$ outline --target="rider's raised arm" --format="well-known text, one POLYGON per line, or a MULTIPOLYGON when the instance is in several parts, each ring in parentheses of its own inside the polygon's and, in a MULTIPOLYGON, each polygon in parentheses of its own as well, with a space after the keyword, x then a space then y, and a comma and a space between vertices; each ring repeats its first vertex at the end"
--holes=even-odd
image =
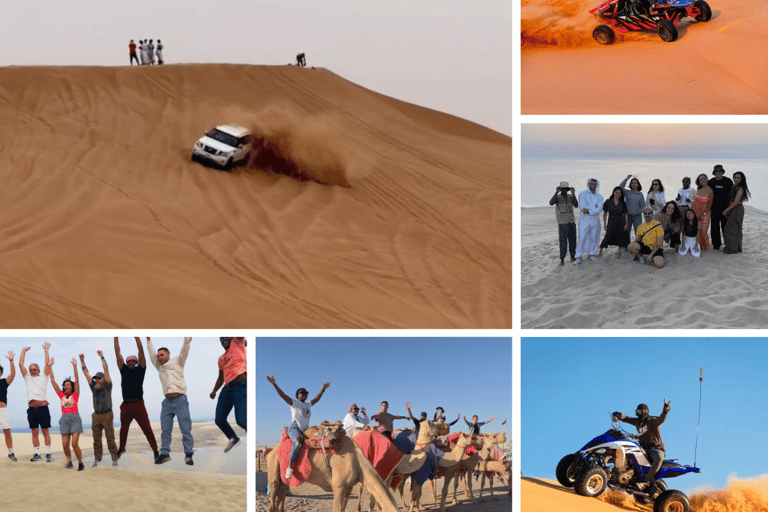
POLYGON ((275 379, 273 375, 271 376, 267 376, 267 380, 273 385, 279 395, 289 406, 293 406, 293 400, 283 392, 277 384, 275 379))
POLYGON ((116 363, 119 370, 121 370, 124 364, 124 360, 120 349, 119 341, 117 336, 115 336, 114 339, 114 347, 116 358, 116 363))

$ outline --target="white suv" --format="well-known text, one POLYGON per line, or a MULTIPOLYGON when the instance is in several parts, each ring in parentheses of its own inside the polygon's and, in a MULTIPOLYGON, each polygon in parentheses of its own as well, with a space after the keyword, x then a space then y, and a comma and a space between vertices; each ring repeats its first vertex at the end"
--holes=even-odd
POLYGON ((252 147, 253 135, 245 128, 232 125, 222 125, 211 129, 194 144, 191 157, 193 160, 200 159, 210 161, 225 169, 229 169, 237 163, 245 159, 252 147))

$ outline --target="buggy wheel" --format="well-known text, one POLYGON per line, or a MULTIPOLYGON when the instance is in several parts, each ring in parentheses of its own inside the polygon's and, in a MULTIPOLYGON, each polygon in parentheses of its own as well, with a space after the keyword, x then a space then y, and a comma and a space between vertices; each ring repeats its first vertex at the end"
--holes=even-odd
POLYGON ((615 43, 615 34, 613 30, 610 26, 606 25, 600 25, 594 29, 592 35, 597 42, 602 45, 609 45, 615 43))
POLYGON ((597 497, 605 491, 608 481, 608 474, 604 469, 598 466, 592 466, 581 470, 577 475, 575 481, 575 490, 577 494, 589 497, 597 497))
POLYGON ((698 8, 698 13, 695 13, 694 19, 698 22, 706 22, 710 20, 712 16, 711 8, 709 6, 704 0, 696 0, 694 3, 694 8, 698 8))
POLYGON ((556 477, 559 483, 565 487, 572 488, 575 484, 576 474, 578 467, 573 465, 579 454, 569 454, 562 458, 558 464, 556 470, 556 477))
POLYGON ((674 24, 666 20, 660 20, 657 25, 658 34, 663 41, 668 42, 672 42, 676 40, 678 36, 678 32, 674 24))
POLYGON ((656 499, 654 503, 654 512, 690 512, 690 505, 687 496, 679 490, 667 490, 660 494, 656 499))

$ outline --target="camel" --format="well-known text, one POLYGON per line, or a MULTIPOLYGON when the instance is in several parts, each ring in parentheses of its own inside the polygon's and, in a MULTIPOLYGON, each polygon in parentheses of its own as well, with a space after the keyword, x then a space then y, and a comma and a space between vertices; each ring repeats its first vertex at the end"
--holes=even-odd
MULTIPOLYGON (((401 483, 407 479, 410 474, 419 470, 427 460, 427 455, 429 452, 429 446, 436 437, 447 430, 444 425, 435 421, 423 421, 416 441, 416 445, 411 453, 406 454, 384 483, 389 489, 396 474, 402 478, 401 483)), ((357 508, 357 512, 361 512, 362 508, 363 494, 363 487, 361 483, 360 487, 359 498, 357 508)), ((373 510, 376 501, 373 495, 371 497, 368 510, 373 510)), ((401 430, 396 430, 392 433, 394 438, 403 431, 401 430)))
MULTIPOLYGON (((362 483, 381 506, 384 512, 399 512, 393 495, 356 443, 345 434, 340 438, 338 451, 324 455, 321 451, 309 450, 308 455, 313 469, 307 483, 313 484, 328 492, 334 492, 333 512, 344 512, 351 492, 356 484, 362 483)), ((285 512, 285 497, 289 486, 282 481, 281 476, 284 471, 279 464, 277 446, 267 455, 268 477, 270 489, 270 501, 269 512, 285 512)), ((310 427, 306 432, 309 438, 317 427, 310 427)), ((339 427, 342 423, 336 422, 339 427)))
POLYGON ((496 499, 493 495, 493 474, 498 474, 507 478, 508 486, 508 495, 511 500, 512 493, 511 472, 511 464, 509 460, 502 460, 480 461, 476 467, 476 469, 482 472, 480 494, 480 501, 482 501, 483 490, 487 473, 492 473, 488 478, 490 495, 492 500, 496 499))
MULTIPOLYGON (((436 477, 443 476, 445 477, 442 490, 441 501, 441 512, 446 512, 445 505, 449 482, 457 470, 462 459, 467 458, 465 453, 467 448, 475 442, 476 446, 483 440, 475 441, 470 434, 461 433, 455 443, 452 443, 448 446, 439 446, 446 451, 443 458, 439 460, 436 469, 436 477)), ((421 510, 420 501, 422 493, 422 486, 417 485, 412 480, 411 489, 411 503, 409 511, 412 512, 421 510)), ((434 487, 434 481, 430 479, 430 484, 432 487, 433 499, 437 500, 434 487)), ((400 483, 400 492, 403 492, 403 482, 400 483)), ((402 506, 406 507, 404 501, 402 506)))
MULTIPOLYGON (((460 469, 466 470, 454 481, 454 495, 453 504, 458 503, 456 496, 459 480, 462 480, 464 489, 466 499, 474 500, 472 492, 472 474, 474 470, 479 469, 477 466, 483 462, 485 467, 490 462, 501 462, 491 458, 491 451, 497 444, 506 442, 506 436, 503 432, 496 434, 481 434, 483 441, 483 448, 472 456, 462 460, 460 464, 460 469)), ((483 474, 483 480, 481 480, 480 501, 482 501, 482 489, 484 485, 485 472, 483 474)), ((498 465, 492 465, 494 472, 498 465)))

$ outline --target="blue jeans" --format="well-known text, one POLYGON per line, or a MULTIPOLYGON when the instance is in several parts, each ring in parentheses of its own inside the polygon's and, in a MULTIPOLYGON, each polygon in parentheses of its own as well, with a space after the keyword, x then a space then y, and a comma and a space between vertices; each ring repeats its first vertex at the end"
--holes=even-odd
POLYGON ((630 243, 635 241, 637 229, 642 223, 642 213, 633 215, 628 213, 628 223, 627 230, 629 235, 630 243))
POLYGON ((185 455, 190 455, 193 453, 194 441, 191 433, 192 423, 189 408, 188 400, 186 395, 180 395, 172 398, 167 397, 162 401, 161 416, 161 454, 166 454, 170 453, 170 446, 172 438, 172 433, 174 416, 176 416, 182 435, 182 442, 185 455))
POLYGON ((299 436, 304 436, 304 432, 300 430, 296 422, 292 422, 289 427, 288 434, 293 443, 290 455, 290 459, 289 461, 291 465, 297 461, 300 453, 301 447, 301 442, 296 441, 299 436))
POLYGON ((234 406, 235 412, 235 418, 236 422, 243 430, 247 430, 247 380, 243 380, 231 387, 224 386, 221 390, 216 408, 215 419, 215 423, 230 440, 237 438, 236 434, 226 419, 234 406))
POLYGON ((564 260, 565 256, 568 251, 568 246, 570 243, 570 254, 572 258, 574 257, 576 248, 576 223, 569 223, 567 224, 558 224, 560 249, 560 259, 564 260))

